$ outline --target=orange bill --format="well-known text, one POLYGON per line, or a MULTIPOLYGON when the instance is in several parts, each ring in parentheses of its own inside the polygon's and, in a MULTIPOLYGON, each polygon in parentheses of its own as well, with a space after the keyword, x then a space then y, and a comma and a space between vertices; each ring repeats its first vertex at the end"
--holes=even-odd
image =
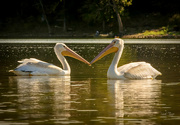
POLYGON ((72 50, 66 46, 66 48, 65 46, 66 51, 63 51, 61 54, 64 56, 68 56, 76 59, 85 63, 89 65, 91 65, 89 62, 79 55, 72 50))
POLYGON ((111 53, 119 51, 118 50, 118 48, 113 46, 115 44, 112 43, 110 44, 102 51, 92 60, 90 64, 92 64, 99 60, 105 56, 111 53))

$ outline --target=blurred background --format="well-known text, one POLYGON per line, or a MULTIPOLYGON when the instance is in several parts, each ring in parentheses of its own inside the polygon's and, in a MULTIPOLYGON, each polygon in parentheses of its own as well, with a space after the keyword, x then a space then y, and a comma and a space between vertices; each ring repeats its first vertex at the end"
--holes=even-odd
POLYGON ((2 0, 0 4, 0 38, 8 38, 13 37, 22 38, 20 37, 34 38, 41 37, 39 38, 50 37, 106 37, 111 37, 118 36, 126 38, 144 38, 148 37, 152 38, 156 37, 179 38, 180 32, 179 33, 180 21, 180 10, 178 0, 151 0, 147 1, 141 0, 79 0, 15 0, 2 0))

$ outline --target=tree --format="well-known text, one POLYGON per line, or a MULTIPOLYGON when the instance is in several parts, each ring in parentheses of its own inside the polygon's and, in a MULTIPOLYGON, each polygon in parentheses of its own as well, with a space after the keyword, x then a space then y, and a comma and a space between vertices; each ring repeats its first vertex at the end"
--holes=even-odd
POLYGON ((130 6, 132 4, 132 0, 96 0, 98 1, 91 0, 87 0, 84 5, 83 7, 85 11, 82 15, 83 19, 88 22, 102 22, 103 26, 103 29, 105 29, 105 22, 109 21, 113 16, 114 18, 114 14, 116 14, 117 18, 119 33, 121 36, 123 32, 123 25, 121 17, 122 12, 123 14, 124 9, 126 6, 130 6))
POLYGON ((122 21, 121 16, 120 16, 123 11, 124 11, 124 7, 126 6, 130 6, 132 4, 132 0, 108 0, 109 4, 109 5, 113 7, 115 13, 116 13, 118 23, 119 31, 120 36, 123 32, 123 25, 122 21))
POLYGON ((92 23, 100 23, 98 22, 102 23, 103 31, 105 30, 105 21, 106 21, 111 17, 106 15, 108 15, 108 14, 106 10, 107 6, 107 3, 102 0, 92 1, 94 0, 86 0, 84 3, 84 4, 81 10, 82 14, 82 16, 83 20, 89 24, 92 23))

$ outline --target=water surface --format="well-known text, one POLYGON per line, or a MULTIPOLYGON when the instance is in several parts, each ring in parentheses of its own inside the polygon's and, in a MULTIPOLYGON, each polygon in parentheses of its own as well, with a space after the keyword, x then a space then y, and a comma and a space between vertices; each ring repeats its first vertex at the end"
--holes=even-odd
MULTIPOLYGON (((156 44, 145 44, 145 42, 136 44, 134 43, 126 43, 122 57, 119 63, 119 66, 130 62, 139 61, 145 61, 151 63, 153 67, 160 71, 163 75, 154 80, 108 80, 106 77, 106 73, 114 54, 109 55, 103 58, 91 66, 91 67, 70 57, 66 57, 71 67, 72 72, 71 77, 51 76, 35 76, 31 77, 27 76, 15 76, 7 71, 14 68, 18 65, 18 60, 25 58, 35 58, 52 63, 61 67, 60 63, 55 56, 53 49, 55 43, 49 40, 44 43, 42 41, 34 43, 12 43, 12 39, 9 43, 0 42, 0 124, 5 125, 22 124, 20 125, 37 124, 41 125, 48 124, 125 124, 129 125, 140 124, 157 124, 162 125, 179 124, 180 120, 180 44, 169 44, 169 42, 164 44, 160 43, 156 44)), ((89 61, 91 61, 103 48, 107 46, 107 42, 98 44, 94 43, 84 43, 80 41, 76 43, 64 42, 73 50, 89 61)), ((110 42, 111 38, 106 40, 110 42)))

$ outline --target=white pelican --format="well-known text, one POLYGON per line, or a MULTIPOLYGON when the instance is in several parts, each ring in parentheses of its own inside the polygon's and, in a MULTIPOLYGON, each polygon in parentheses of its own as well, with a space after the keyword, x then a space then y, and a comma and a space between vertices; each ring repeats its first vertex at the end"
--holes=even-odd
POLYGON ((116 38, 102 51, 91 61, 91 65, 92 64, 100 59, 105 56, 111 53, 115 52, 115 55, 111 64, 109 68, 107 73, 107 77, 110 79, 154 79, 157 75, 161 75, 161 73, 154 68, 148 63, 144 62, 135 62, 127 64, 124 65, 117 68, 118 63, 122 54, 124 46, 124 41, 121 39, 116 38))
POLYGON ((44 75, 60 75, 58 76, 66 75, 70 75, 71 71, 70 67, 67 61, 64 56, 68 56, 72 57, 89 65, 91 64, 83 58, 72 50, 65 45, 66 44, 61 43, 57 43, 54 48, 55 53, 60 62, 62 63, 63 69, 54 65, 34 58, 26 59, 21 60, 23 61, 19 61, 17 62, 22 63, 13 70, 10 70, 10 72, 12 72, 16 74, 17 75, 27 75, 31 76, 44 75))

